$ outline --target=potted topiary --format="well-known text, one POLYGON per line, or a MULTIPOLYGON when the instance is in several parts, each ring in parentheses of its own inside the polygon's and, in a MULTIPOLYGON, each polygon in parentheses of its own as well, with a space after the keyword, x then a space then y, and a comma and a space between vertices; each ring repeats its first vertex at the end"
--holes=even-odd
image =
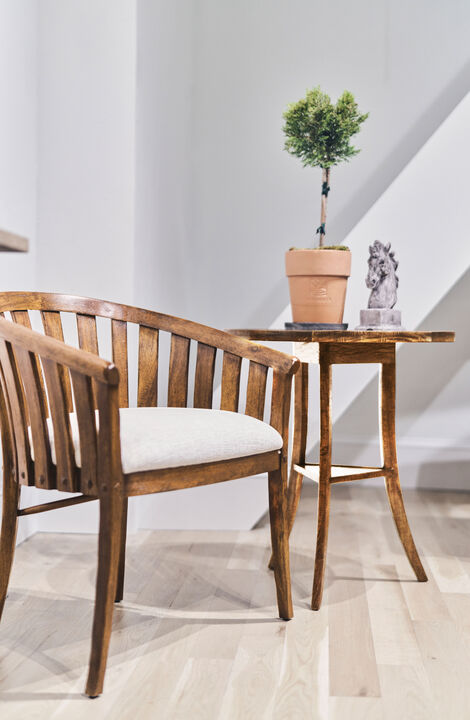
POLYGON ((330 182, 331 167, 348 160, 360 151, 350 144, 351 137, 357 133, 369 114, 360 114, 353 95, 345 90, 335 105, 331 102, 330 97, 318 87, 307 91, 306 96, 295 103, 289 105, 283 116, 285 123, 283 130, 286 136, 285 149, 302 160, 303 166, 321 167, 322 172, 320 224, 315 233, 319 240, 317 247, 306 249, 293 248, 286 253, 286 273, 289 279, 291 302, 294 323, 342 324, 347 282, 350 273, 351 259, 349 248, 341 245, 325 245, 327 204, 330 182))

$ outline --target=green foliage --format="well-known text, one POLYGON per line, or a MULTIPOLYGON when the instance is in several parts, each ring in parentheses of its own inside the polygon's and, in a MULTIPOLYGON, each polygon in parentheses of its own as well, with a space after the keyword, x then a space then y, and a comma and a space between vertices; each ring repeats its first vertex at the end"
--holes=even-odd
POLYGON ((321 91, 320 86, 306 92, 306 96, 295 103, 289 105, 283 116, 285 121, 283 129, 286 136, 285 149, 291 154, 300 158, 304 166, 318 166, 322 168, 329 168, 357 154, 360 150, 350 144, 350 138, 359 131, 361 124, 368 118, 368 113, 361 115, 353 95, 345 90, 334 106, 329 96, 321 91))

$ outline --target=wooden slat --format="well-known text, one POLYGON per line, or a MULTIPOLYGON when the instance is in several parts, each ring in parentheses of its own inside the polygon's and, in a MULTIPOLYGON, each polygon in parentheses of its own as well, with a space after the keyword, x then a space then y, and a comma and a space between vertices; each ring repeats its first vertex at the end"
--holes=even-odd
MULTIPOLYGON (((31 322, 28 310, 20 310, 11 312, 11 317, 14 322, 27 328, 31 329, 31 322)), ((42 391, 44 399, 44 405, 45 409, 46 417, 48 416, 48 404, 46 395, 45 391, 45 387, 41 364, 39 359, 36 355, 35 361, 36 363, 42 391)), ((26 407, 26 416, 28 419, 28 410, 26 407)))
POLYGON ((241 365, 242 359, 239 355, 234 355, 228 352, 224 352, 223 359, 221 394, 221 402, 220 409, 230 411, 237 412, 239 404, 240 376, 241 374, 241 365))
POLYGON ((36 355, 16 345, 15 353, 24 389, 31 427, 32 443, 34 450, 34 467, 35 485, 40 488, 52 489, 56 487, 55 478, 55 473, 52 466, 50 446, 46 417, 45 398, 41 383, 36 355))
POLYGON ((190 342, 188 338, 173 334, 171 338, 168 389, 168 407, 186 407, 187 403, 188 377, 190 342))
MULTIPOLYGON (((96 319, 94 316, 76 314, 79 345, 80 348, 96 355, 99 355, 96 319)), ((97 388, 95 382, 92 381, 93 401, 94 408, 97 408, 97 388)))
POLYGON ((138 407, 156 407, 158 399, 158 362, 159 332, 157 330, 140 325, 139 332, 139 358, 138 381, 138 407))
POLYGON ((64 380, 61 366, 49 359, 43 359, 43 366, 48 392, 54 437, 57 473, 57 488, 62 491, 71 492, 77 492, 78 488, 74 449, 70 424, 70 419, 66 404, 67 402, 64 380))
POLYGON ((128 397, 128 353, 127 330, 127 323, 119 320, 112 320, 111 324, 112 330, 112 345, 113 361, 119 371, 119 406, 124 408, 129 406, 128 397))
POLYGON ((268 368, 252 361, 250 363, 247 388, 246 407, 245 414, 259 419, 263 419, 264 413, 267 374, 268 368))
POLYGON ((30 445, 27 427, 27 419, 23 387, 19 377, 17 364, 11 345, 0 338, 0 361, 3 372, 2 382, 4 382, 13 425, 18 466, 19 482, 24 485, 35 484, 32 472, 30 445))
MULTIPOLYGON (((52 311, 42 311, 41 315, 45 334, 58 340, 64 342, 63 328, 61 318, 60 312, 52 311)), ((71 388, 70 375, 69 371, 63 366, 59 366, 59 372, 62 377, 62 381, 66 396, 66 405, 68 412, 73 412, 73 405, 71 388)))
POLYGON ((99 356, 96 318, 93 316, 77 314, 77 324, 79 344, 80 348, 99 356))
POLYGON ((98 490, 97 477, 97 442, 96 419, 92 390, 92 383, 90 378, 78 372, 72 370, 71 375, 79 430, 81 463, 80 478, 80 490, 85 494, 96 494, 98 490))
POLYGON ((195 377, 194 396, 194 401, 193 403, 195 408, 212 408, 212 403, 214 375, 216 353, 216 348, 210 346, 202 343, 198 343, 195 377))

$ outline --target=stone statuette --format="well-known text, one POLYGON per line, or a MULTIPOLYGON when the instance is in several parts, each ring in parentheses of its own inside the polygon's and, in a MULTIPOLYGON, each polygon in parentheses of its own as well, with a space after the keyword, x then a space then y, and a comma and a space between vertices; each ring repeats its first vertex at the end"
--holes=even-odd
POLYGON ((398 278, 396 274, 398 262, 390 248, 390 243, 384 244, 377 240, 369 248, 368 273, 366 279, 366 285, 371 291, 368 303, 368 310, 360 310, 360 325, 355 329, 360 330, 398 330, 403 329, 401 325, 401 312, 393 309, 397 301, 397 294, 398 278))

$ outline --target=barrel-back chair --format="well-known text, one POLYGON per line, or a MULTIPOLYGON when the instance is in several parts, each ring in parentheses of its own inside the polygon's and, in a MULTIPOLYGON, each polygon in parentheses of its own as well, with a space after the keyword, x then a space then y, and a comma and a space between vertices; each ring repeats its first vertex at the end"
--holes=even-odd
POLYGON ((99 500, 100 515, 97 578, 90 662, 86 691, 91 698, 102 693, 114 604, 123 598, 127 509, 128 497, 208 484, 267 472, 274 574, 280 618, 292 618, 286 513, 286 482, 288 423, 292 377, 299 362, 290 356, 200 324, 159 313, 104 301, 60 294, 0 292, 0 415, 3 452, 4 488, 0 553, 0 615, 4 604, 13 557, 18 517, 91 500, 99 500), (20 509, 20 490, 23 485, 75 494, 71 497, 20 509), (135 408, 129 408, 129 359, 132 349, 127 326, 137 324, 135 343, 138 371, 135 408), (99 357, 97 318, 106 318, 111 327, 112 362, 99 357), (76 316, 78 348, 64 342, 65 313, 76 316), (168 377, 166 409, 158 406, 158 378, 166 369, 168 377), (217 353, 222 353, 220 390, 215 388, 214 373, 217 353), (162 368, 161 337, 168 336, 167 368, 162 368), (43 333, 31 329, 41 317, 43 333), (220 409, 212 408, 220 391, 220 409), (267 404, 268 422, 263 421, 267 404), (248 372, 242 372, 242 365, 248 365, 248 372), (245 406, 240 412, 241 396, 245 406))

